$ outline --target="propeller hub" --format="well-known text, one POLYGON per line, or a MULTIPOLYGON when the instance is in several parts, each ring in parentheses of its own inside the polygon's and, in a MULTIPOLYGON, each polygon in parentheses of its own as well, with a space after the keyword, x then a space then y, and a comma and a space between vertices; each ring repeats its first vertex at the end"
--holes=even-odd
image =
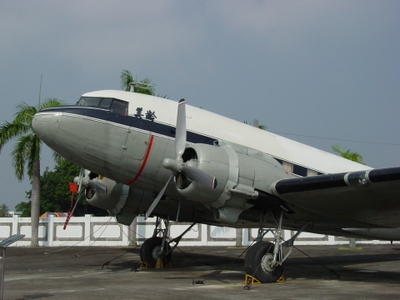
POLYGON ((162 163, 162 164, 165 168, 170 170, 174 172, 180 172, 180 168, 179 168, 181 164, 182 163, 177 160, 169 158, 165 158, 162 163))

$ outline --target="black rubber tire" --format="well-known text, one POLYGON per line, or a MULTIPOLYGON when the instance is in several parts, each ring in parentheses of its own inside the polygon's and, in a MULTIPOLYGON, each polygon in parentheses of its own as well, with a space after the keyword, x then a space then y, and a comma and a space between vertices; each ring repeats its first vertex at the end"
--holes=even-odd
POLYGON ((277 266, 271 270, 266 270, 266 268, 261 265, 263 258, 265 259, 268 258, 263 256, 273 253, 274 245, 269 242, 259 242, 250 247, 250 248, 247 252, 245 258, 245 269, 246 273, 254 277, 261 282, 264 283, 276 282, 283 274, 283 266, 277 266))
MULTIPOLYGON (((158 258, 156 253, 158 252, 157 250, 161 248, 162 240, 162 238, 158 237, 153 237, 148 239, 143 243, 141 247, 140 254, 141 260, 149 265, 149 267, 153 268, 156 266, 157 260, 158 258)), ((172 252, 169 253, 169 254, 165 256, 161 256, 162 260, 164 266, 171 262, 172 252)), ((166 245, 168 252, 170 248, 168 244, 166 245)))

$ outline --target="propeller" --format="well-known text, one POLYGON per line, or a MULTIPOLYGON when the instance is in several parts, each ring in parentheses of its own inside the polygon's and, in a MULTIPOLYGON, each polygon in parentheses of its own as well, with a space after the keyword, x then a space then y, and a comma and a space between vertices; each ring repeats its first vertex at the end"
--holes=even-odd
POLYGON ((82 182, 82 186, 85 187, 89 187, 95 191, 96 192, 100 194, 105 194, 107 191, 107 187, 103 184, 100 182, 88 179, 87 177, 84 177, 84 179, 82 182))
POLYGON ((90 171, 83 168, 81 168, 79 176, 74 178, 74 182, 78 185, 78 194, 87 187, 89 187, 101 194, 105 194, 107 192, 107 188, 105 185, 98 181, 92 180, 98 176, 95 174, 96 177, 93 177, 93 172, 91 175, 90 171))
POLYGON ((186 128, 186 115, 185 100, 181 99, 178 104, 177 118, 176 125, 175 145, 175 149, 176 159, 165 158, 162 163, 165 168, 170 170, 173 172, 162 189, 156 197, 151 205, 147 211, 145 215, 146 220, 150 216, 156 206, 162 197, 166 189, 173 177, 177 174, 182 173, 186 175, 187 177, 201 185, 215 189, 217 186, 217 179, 213 176, 195 167, 187 165, 182 161, 182 156, 186 148, 186 137, 187 133, 186 128))
POLYGON ((77 199, 73 207, 71 206, 70 211, 69 209, 68 213, 63 229, 65 230, 79 202, 83 197, 86 187, 90 187, 92 189, 96 192, 101 194, 105 194, 107 191, 107 187, 103 184, 97 181, 91 180, 89 171, 83 168, 81 168, 79 176, 78 176, 74 178, 74 182, 78 185, 77 198, 77 199))

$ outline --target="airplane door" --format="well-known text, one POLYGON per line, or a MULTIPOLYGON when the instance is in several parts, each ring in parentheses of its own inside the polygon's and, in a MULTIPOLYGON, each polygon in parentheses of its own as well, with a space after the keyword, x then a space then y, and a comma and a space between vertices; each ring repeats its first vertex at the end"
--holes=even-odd
POLYGON ((146 149, 145 141, 149 139, 150 134, 145 134, 140 131, 142 119, 139 117, 128 115, 128 102, 116 99, 112 99, 112 104, 110 105, 107 120, 108 125, 103 133, 104 135, 103 143, 106 149, 107 161, 112 163, 107 167, 111 172, 115 171, 115 172, 121 180, 131 177, 133 173, 142 160, 144 156, 146 149))
POLYGON ((144 159, 147 152, 151 151, 151 136, 149 132, 141 130, 143 120, 138 117, 134 117, 130 116, 129 129, 125 132, 127 132, 126 138, 122 147, 122 152, 120 165, 122 165, 128 177, 132 177, 135 173, 137 174, 143 164, 144 159))

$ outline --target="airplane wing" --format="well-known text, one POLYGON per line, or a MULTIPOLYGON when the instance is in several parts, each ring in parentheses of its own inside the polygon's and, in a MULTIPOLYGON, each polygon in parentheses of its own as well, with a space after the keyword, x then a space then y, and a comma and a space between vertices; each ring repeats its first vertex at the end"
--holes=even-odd
POLYGON ((281 180, 275 183, 273 187, 273 192, 287 204, 295 213, 297 209, 309 211, 316 217, 316 221, 321 220, 341 220, 354 221, 377 227, 400 227, 400 167, 393 168, 373 169, 372 170, 307 177, 286 179, 281 180))

